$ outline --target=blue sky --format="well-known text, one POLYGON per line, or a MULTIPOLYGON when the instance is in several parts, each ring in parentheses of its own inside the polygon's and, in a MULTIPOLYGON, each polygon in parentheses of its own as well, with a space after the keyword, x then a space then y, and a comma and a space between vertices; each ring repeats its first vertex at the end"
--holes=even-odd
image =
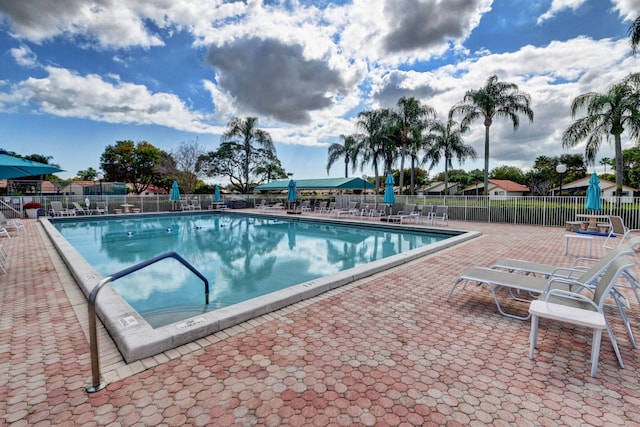
MULTIPOLYGON (((258 116, 260 128, 270 132, 283 165, 296 178, 340 177, 344 174, 343 164, 337 164, 326 174, 327 146, 340 136, 355 133, 354 119, 359 111, 395 105, 401 96, 413 96, 436 109, 442 119, 467 90, 479 88, 495 73, 500 80, 512 82, 531 95, 535 117, 532 125, 524 120, 516 133, 508 122, 497 120, 491 128, 490 168, 505 165, 529 168, 537 156, 584 152, 582 146, 563 152, 560 136, 571 122, 569 104, 579 93, 603 90, 638 68, 640 57, 632 57, 626 30, 640 12, 640 0, 555 0, 551 1, 475 0, 361 0, 346 1, 308 0, 206 0, 198 1, 108 0, 26 1, 0 0, 0 147, 23 155, 43 154, 67 171, 58 175, 67 179, 89 166, 99 170, 99 159, 106 146, 121 140, 147 141, 168 152, 196 140, 206 151, 215 150, 227 123, 232 117, 258 116)), ((480 159, 457 165, 467 170, 482 167, 484 129, 477 121, 465 140, 477 149, 480 159)), ((600 156, 614 157, 611 148, 605 142, 600 156)), ((370 169, 350 171, 351 175, 373 174, 370 169)))

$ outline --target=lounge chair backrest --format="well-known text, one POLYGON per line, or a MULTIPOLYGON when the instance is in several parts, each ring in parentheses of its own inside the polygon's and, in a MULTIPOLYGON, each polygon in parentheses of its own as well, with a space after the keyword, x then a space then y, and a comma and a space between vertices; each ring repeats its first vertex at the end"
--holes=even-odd
POLYGON ((63 202, 55 201, 51 201, 50 203, 53 211, 57 211, 60 212, 64 210, 62 203, 63 202))
POLYGON ((436 216, 441 216, 448 211, 448 205, 438 205, 440 206, 436 206, 435 213, 436 216))
POLYGON ((630 259, 625 256, 620 256, 614 259, 600 278, 594 292, 593 300, 596 305, 602 311, 605 300, 611 289, 616 283, 617 279, 624 270, 635 265, 630 259))
POLYGON ((584 285, 590 285, 594 283, 603 272, 608 269, 611 263, 617 259, 625 255, 630 255, 634 253, 634 250, 627 244, 622 244, 617 246, 595 263, 579 277, 577 281, 584 285))
POLYGON ((620 216, 610 216, 610 221, 612 228, 612 232, 617 235, 624 235, 626 231, 626 228, 622 219, 620 216))
POLYGON ((85 209, 80 206, 78 202, 72 202, 73 205, 76 210, 81 213, 85 211, 85 209))

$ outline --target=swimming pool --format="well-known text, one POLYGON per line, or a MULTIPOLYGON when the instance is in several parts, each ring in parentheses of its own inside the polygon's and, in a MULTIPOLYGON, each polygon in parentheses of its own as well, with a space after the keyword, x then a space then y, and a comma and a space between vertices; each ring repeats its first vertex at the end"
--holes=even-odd
POLYGON ((207 277, 211 285, 210 305, 203 304, 203 283, 170 259, 111 283, 111 292, 99 296, 97 310, 127 361, 146 357, 251 318, 318 294, 473 236, 468 233, 378 224, 357 225, 346 221, 320 221, 316 218, 289 218, 285 216, 249 216, 245 214, 200 212, 190 214, 113 216, 55 220, 49 234, 64 257, 71 256, 67 263, 86 294, 104 277, 171 249, 179 253, 207 277))

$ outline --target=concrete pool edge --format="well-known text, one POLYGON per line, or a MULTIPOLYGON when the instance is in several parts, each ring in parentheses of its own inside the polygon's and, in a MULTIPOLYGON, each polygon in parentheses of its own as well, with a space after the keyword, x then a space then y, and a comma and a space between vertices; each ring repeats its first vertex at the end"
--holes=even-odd
MULTIPOLYGON (((449 234, 459 233, 452 237, 430 245, 360 266, 338 273, 306 282, 237 304, 198 315, 182 321, 154 329, 123 299, 107 285, 98 296, 96 309, 101 320, 127 363, 146 358, 215 333, 235 325, 321 294, 416 259, 453 246, 481 235, 481 233, 447 229, 440 231, 449 234)), ((48 236, 86 297, 103 277, 66 241, 49 220, 42 217, 40 221, 48 236)), ((367 223, 306 217, 301 219, 344 224, 348 222, 354 225, 395 229, 401 228, 421 232, 438 232, 438 229, 420 227, 367 223)))

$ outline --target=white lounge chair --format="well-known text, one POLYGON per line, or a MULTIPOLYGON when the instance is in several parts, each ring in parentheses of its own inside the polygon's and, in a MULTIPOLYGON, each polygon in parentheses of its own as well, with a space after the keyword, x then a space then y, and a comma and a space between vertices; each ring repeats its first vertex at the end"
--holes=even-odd
POLYGON ((96 202, 96 213, 99 214, 108 214, 108 206, 106 202, 96 202))
MULTIPOLYGON (((538 295, 556 288, 567 290, 578 287, 594 287, 600 277, 611 263, 611 259, 606 258, 598 261, 588 269, 569 278, 565 276, 556 275, 545 278, 529 275, 517 274, 490 268, 472 267, 458 276, 447 297, 448 302, 459 283, 474 282, 478 284, 483 284, 488 286, 492 294, 498 310, 502 315, 525 321, 529 316, 520 316, 508 313, 503 310, 496 292, 501 288, 506 288, 514 300, 527 302, 531 300, 522 299, 520 294, 528 292, 533 295, 538 295)), ((627 247, 620 247, 620 250, 616 251, 614 259, 634 251, 627 247)), ((620 305, 620 299, 615 299, 619 309, 624 310, 620 305)), ((629 329, 630 336, 634 336, 629 329)))
POLYGON ((625 226, 623 219, 619 216, 609 216, 611 228, 606 240, 603 245, 603 246, 607 248, 611 248, 614 246, 608 246, 609 238, 616 237, 620 237, 618 244, 620 244, 632 233, 640 232, 640 229, 630 229, 625 226))
POLYGON ((0 213, 0 227, 6 230, 11 229, 15 230, 18 234, 22 233, 26 233, 26 228, 23 222, 19 218, 15 218, 7 219, 1 211, 0 213))
POLYGON ((610 293, 618 278, 628 269, 636 265, 625 257, 619 257, 613 261, 599 279, 595 289, 587 290, 590 295, 581 294, 582 289, 570 291, 558 289, 552 289, 542 295, 540 299, 532 302, 529 309, 531 317, 530 348, 529 358, 534 359, 534 351, 537 344, 538 318, 545 318, 556 320, 580 326, 584 326, 594 329, 591 356, 591 376, 595 378, 597 367, 602 330, 606 328, 620 366, 624 369, 624 364, 614 334, 604 314, 605 299, 610 293))
POLYGON ((387 219, 389 222, 398 220, 401 223, 403 223, 405 219, 414 220, 417 224, 419 215, 415 210, 416 206, 415 204, 405 204, 400 212, 396 213, 398 214, 390 215, 387 219))
POLYGON ((78 202, 72 202, 72 203, 77 214, 86 215, 88 215, 92 213, 92 211, 88 209, 84 209, 78 202))
POLYGON ((50 201, 52 217, 53 216, 75 216, 76 214, 75 210, 71 209, 64 208, 62 204, 62 202, 56 201, 50 201))
POLYGON ((443 225, 448 225, 448 205, 437 205, 427 221, 432 224, 436 224, 439 222, 443 225))

